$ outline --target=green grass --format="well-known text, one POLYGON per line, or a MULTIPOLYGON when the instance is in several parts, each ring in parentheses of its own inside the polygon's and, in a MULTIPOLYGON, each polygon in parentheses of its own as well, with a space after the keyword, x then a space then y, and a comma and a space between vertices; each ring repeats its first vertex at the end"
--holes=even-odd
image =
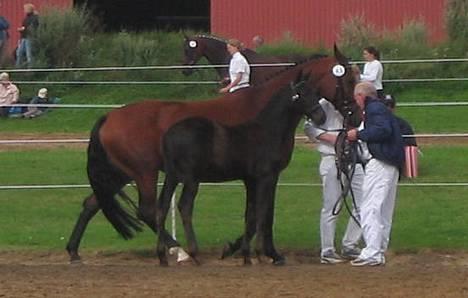
MULTIPOLYGON (((80 211, 82 201, 89 192, 86 188, 66 190, 0 190, 0 249, 53 250, 63 249, 80 211)), ((425 248, 444 249, 468 249, 468 244, 465 229, 468 219, 465 214, 468 209, 466 198, 467 187, 426 187, 400 186, 396 210, 391 248, 397 251, 412 251, 425 248)), ((59 149, 51 151, 41 150, 0 152, 0 162, 2 169, 0 176, 3 185, 40 184, 87 184, 85 171, 86 155, 84 150, 59 149)), ((278 190, 275 223, 275 237, 277 245, 284 249, 305 249, 316 250, 319 246, 319 214, 321 206, 321 192, 318 186, 279 186, 278 190)), ((242 232, 243 224, 244 193, 240 186, 202 186, 196 201, 194 224, 202 251, 219 247, 226 241, 231 240, 242 232)), ((422 146, 423 155, 420 160, 420 177, 410 181, 403 179, 401 183, 426 182, 467 182, 468 171, 467 148, 462 146, 422 146)), ((155 244, 155 236, 147 229, 131 241, 125 241, 120 238, 100 213, 90 224, 82 243, 82 248, 87 251, 152 250, 155 244)), ((317 164, 319 157, 317 151, 303 147, 297 147, 291 164, 281 177, 281 182, 319 183, 317 164)), ((346 215, 342 215, 337 233, 342 235, 346 215)), ((136 199, 136 192, 131 186, 128 191, 136 199)), ((178 235, 183 235, 179 222, 178 235)))

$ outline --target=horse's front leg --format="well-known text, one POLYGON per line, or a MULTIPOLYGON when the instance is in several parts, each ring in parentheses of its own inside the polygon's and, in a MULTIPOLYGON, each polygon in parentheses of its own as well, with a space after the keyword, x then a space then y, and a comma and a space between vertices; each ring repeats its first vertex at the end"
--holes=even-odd
POLYGON ((250 243, 251 240, 255 234, 256 224, 255 217, 255 205, 256 185, 256 181, 251 179, 252 180, 244 180, 244 184, 246 189, 246 205, 244 217, 245 226, 245 230, 244 234, 238 237, 233 243, 229 242, 224 246, 222 254, 221 259, 231 256, 240 249, 244 242, 250 243))
POLYGON ((251 240, 255 233, 256 227, 255 228, 256 222, 256 214, 255 210, 256 206, 256 198, 254 192, 249 196, 247 196, 246 205, 245 224, 245 228, 244 235, 242 239, 242 254, 244 258, 244 265, 251 265, 250 252, 250 244, 251 240))
POLYGON ((268 175, 265 175, 259 179, 257 186, 256 207, 257 220, 256 231, 257 229, 256 250, 258 256, 263 254, 273 259, 273 264, 280 264, 284 263, 284 257, 278 254, 274 246, 272 229, 273 225, 274 209, 274 203, 278 178, 278 173, 272 174, 268 175))
POLYGON ((188 253, 192 258, 196 265, 200 265, 196 257, 198 253, 198 246, 195 234, 193 227, 192 221, 194 202, 196 196, 198 192, 199 187, 199 183, 194 181, 189 182, 185 181, 180 200, 179 200, 178 204, 178 208, 182 218, 182 221, 188 245, 188 253))

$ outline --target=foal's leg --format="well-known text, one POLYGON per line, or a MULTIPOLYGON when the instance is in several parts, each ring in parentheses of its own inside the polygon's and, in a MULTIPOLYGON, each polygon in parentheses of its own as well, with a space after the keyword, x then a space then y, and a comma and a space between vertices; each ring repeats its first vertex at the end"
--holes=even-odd
POLYGON ((237 238, 234 243, 229 242, 224 246, 222 254, 221 259, 223 259, 232 255, 238 250, 240 249, 245 239, 244 235, 247 235, 247 240, 249 244, 255 233, 255 203, 256 185, 256 181, 246 180, 244 183, 246 190, 246 206, 244 218, 245 224, 245 233, 237 238))
POLYGON ((179 212, 180 212, 188 245, 188 253, 192 258, 197 265, 200 264, 196 258, 198 251, 198 246, 195 234, 193 227, 192 220, 194 201, 199 189, 199 183, 193 181, 187 182, 185 181, 181 197, 178 203, 179 212))
MULTIPOLYGON (((273 265, 285 265, 285 260, 284 256, 280 255, 276 250, 273 243, 273 223, 274 219, 275 199, 275 193, 269 201, 269 205, 267 209, 266 220, 265 230, 264 237, 264 244, 265 254, 273 259, 273 265)), ((274 193, 276 189, 276 185, 274 191, 274 193)))
POLYGON ((260 256, 264 252, 266 256, 273 258, 273 264, 280 264, 284 263, 284 257, 278 254, 274 248, 272 231, 274 211, 274 202, 278 177, 277 173, 273 175, 266 175, 260 178, 257 187, 257 200, 256 204, 257 224, 256 253, 260 256))
POLYGON ((255 234, 256 226, 255 228, 256 220, 256 199, 255 188, 256 182, 254 182, 248 185, 252 186, 247 188, 246 208, 245 217, 245 226, 244 235, 242 239, 242 254, 244 258, 244 265, 248 265, 251 264, 250 253, 250 243, 252 238, 255 234))
POLYGON ((93 193, 83 200, 83 208, 75 225, 67 245, 66 248, 69 254, 71 263, 76 263, 81 261, 81 258, 78 253, 78 249, 84 232, 86 228, 88 223, 100 209, 100 208, 93 193))
POLYGON ((168 266, 168 263, 166 253, 166 247, 167 243, 172 238, 165 228, 165 223, 170 205, 171 199, 174 193, 178 183, 175 179, 172 179, 167 173, 163 187, 161 191, 157 205, 156 213, 157 217, 157 228, 159 232, 158 242, 157 247, 157 252, 160 262, 161 266, 168 266))

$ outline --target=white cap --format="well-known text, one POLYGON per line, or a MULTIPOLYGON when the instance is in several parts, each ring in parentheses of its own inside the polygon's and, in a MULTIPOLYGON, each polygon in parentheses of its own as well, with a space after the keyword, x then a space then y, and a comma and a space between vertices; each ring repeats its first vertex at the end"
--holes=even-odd
POLYGON ((47 96, 48 90, 45 88, 41 88, 38 92, 38 97, 42 98, 46 98, 47 96))

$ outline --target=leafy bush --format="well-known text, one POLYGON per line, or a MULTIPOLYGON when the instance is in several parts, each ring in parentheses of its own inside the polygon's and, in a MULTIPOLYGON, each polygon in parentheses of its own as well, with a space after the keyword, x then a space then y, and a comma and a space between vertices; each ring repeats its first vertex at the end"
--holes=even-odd
POLYGON ((449 37, 451 41, 465 41, 465 46, 468 39, 468 1, 464 0, 448 0, 446 3, 445 20, 447 32, 449 37))
POLYGON ((362 48, 374 44, 378 39, 378 34, 374 26, 370 23, 366 22, 363 15, 356 15, 358 16, 353 16, 346 20, 342 21, 341 26, 341 30, 339 34, 340 46, 344 48, 349 50, 353 49, 352 54, 355 55, 358 53, 360 55, 362 48))
POLYGON ((82 63, 87 51, 85 40, 91 29, 91 17, 88 11, 81 9, 59 10, 55 8, 47 8, 40 17, 40 25, 36 31, 33 45, 35 60, 35 66, 44 67, 70 67, 79 65, 82 63))

